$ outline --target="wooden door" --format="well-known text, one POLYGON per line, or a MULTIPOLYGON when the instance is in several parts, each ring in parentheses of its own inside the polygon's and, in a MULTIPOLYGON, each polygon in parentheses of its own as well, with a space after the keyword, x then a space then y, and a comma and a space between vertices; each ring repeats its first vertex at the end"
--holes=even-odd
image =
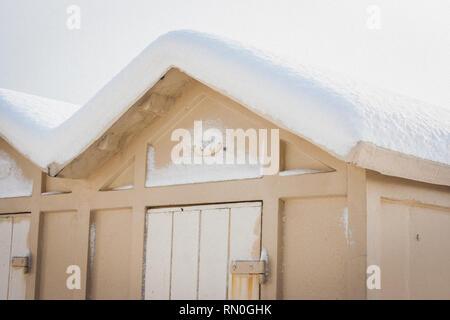
POLYGON ((260 258, 261 226, 261 202, 256 202, 152 209, 148 210, 146 222, 146 242, 144 276, 144 299, 259 299, 259 284, 257 275, 238 275, 230 273, 230 265, 232 260, 255 260, 260 258))
POLYGON ((0 300, 18 300, 25 299, 26 291, 26 268, 22 267, 14 267, 12 264, 13 257, 29 257, 29 248, 27 243, 30 224, 30 214, 16 214, 14 215, 1 215, 0 218, 0 300))

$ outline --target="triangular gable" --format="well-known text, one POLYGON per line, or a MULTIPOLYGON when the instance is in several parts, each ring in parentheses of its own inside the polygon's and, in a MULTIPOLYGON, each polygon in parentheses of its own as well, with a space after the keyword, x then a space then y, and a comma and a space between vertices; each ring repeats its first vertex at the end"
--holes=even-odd
MULTIPOLYGON (((125 128, 124 133, 105 137, 105 131, 116 130, 121 118, 130 116, 130 110, 156 86, 170 69, 179 68, 188 79, 193 78, 237 101, 247 108, 293 133, 308 140, 341 160, 358 164, 388 174, 430 182, 448 183, 447 177, 443 180, 434 176, 414 175, 403 165, 394 170, 387 170, 385 164, 368 163, 367 158, 354 158, 362 153, 354 148, 366 143, 376 147, 378 152, 385 150, 424 161, 430 172, 443 171, 448 175, 450 159, 448 147, 448 125, 449 111, 414 100, 384 92, 347 79, 341 80, 313 69, 277 64, 258 53, 233 42, 189 31, 173 32, 163 36, 150 45, 87 103, 59 126, 46 130, 28 126, 23 117, 18 116, 10 102, 2 98, 0 105, 0 134, 21 153, 51 175, 60 174, 67 177, 77 177, 80 168, 94 168, 96 163, 101 163, 109 157, 109 150, 126 143, 129 131, 125 128), (96 144, 98 150, 95 156, 80 162, 80 155, 96 144)), ((166 101, 164 91, 160 96, 154 95, 152 99, 166 101)), ((127 122, 139 121, 134 114, 127 122)), ((174 89, 169 85, 168 91, 174 89)))

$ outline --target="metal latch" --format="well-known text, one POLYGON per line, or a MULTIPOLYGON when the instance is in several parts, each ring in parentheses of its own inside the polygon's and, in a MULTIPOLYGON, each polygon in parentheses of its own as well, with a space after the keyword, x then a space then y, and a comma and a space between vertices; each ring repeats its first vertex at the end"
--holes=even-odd
POLYGON ((30 261, 29 257, 19 257, 15 256, 17 257, 13 257, 11 261, 11 266, 13 267, 20 268, 24 268, 24 273, 28 273, 30 266, 30 261))
POLYGON ((266 249, 262 249, 261 256, 260 260, 233 260, 231 266, 231 274, 259 274, 259 283, 264 283, 269 275, 268 257, 266 249))

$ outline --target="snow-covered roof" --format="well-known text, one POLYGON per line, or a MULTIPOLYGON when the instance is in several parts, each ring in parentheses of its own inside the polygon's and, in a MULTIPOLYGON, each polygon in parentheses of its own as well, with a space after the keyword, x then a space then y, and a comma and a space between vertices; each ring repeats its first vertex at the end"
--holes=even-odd
POLYGON ((177 68, 199 81, 233 99, 260 115, 267 118, 286 129, 312 142, 341 159, 348 160, 354 147, 360 142, 367 142, 379 147, 423 159, 450 165, 450 110, 377 89, 370 88, 364 84, 302 66, 290 66, 279 62, 274 58, 235 42, 192 31, 174 31, 161 36, 150 45, 82 107, 4 89, 0 89, 0 135, 35 164, 44 169, 53 163, 63 166, 71 161, 104 133, 115 121, 171 68, 177 68))

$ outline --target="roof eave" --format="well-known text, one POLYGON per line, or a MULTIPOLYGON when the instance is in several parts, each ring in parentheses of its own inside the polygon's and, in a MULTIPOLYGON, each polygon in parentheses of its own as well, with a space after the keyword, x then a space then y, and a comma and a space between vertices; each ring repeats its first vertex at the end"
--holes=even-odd
POLYGON ((385 175, 403 178, 438 185, 450 186, 450 166, 440 163, 424 159, 379 147, 370 142, 359 142, 350 153, 346 161, 354 164, 360 167, 378 172, 385 175))

